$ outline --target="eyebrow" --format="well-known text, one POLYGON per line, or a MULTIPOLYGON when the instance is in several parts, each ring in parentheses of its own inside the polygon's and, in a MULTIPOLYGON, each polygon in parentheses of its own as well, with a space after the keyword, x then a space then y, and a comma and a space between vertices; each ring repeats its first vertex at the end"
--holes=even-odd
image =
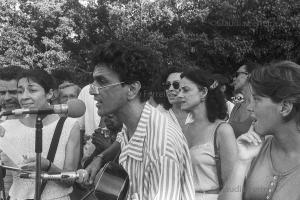
MULTIPOLYGON (((38 87, 38 86, 30 83, 29 82, 28 87, 38 87)), ((25 86, 19 85, 18 84, 18 88, 23 88, 25 86)))
POLYGON ((101 74, 93 76, 94 80, 95 80, 100 83, 104 82, 105 83, 109 82, 109 79, 108 79, 104 76, 101 74))

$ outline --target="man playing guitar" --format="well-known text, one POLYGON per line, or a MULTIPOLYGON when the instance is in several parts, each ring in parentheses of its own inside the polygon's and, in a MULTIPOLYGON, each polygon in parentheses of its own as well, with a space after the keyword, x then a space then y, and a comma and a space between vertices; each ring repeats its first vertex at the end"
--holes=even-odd
POLYGON ((192 177, 192 171, 188 146, 186 140, 179 127, 157 109, 153 107, 147 102, 153 80, 159 64, 155 55, 149 50, 137 47, 131 44, 116 42, 109 42, 98 48, 93 59, 95 66, 93 74, 94 81, 90 86, 90 94, 94 95, 94 98, 97 102, 98 113, 100 116, 112 113, 124 124, 122 130, 118 135, 116 141, 107 149, 96 157, 86 169, 87 173, 78 180, 78 182, 89 184, 93 183, 95 176, 101 167, 107 162, 113 159, 121 148, 121 153, 119 158, 119 162, 128 174, 130 184, 128 194, 128 199, 151 200, 149 199, 170 200, 194 200, 194 189, 192 177))

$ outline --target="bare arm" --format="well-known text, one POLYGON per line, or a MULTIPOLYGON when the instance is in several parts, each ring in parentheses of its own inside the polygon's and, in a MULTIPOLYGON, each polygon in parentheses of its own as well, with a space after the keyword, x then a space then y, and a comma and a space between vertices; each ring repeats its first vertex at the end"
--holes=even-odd
POLYGON ((243 187, 246 175, 247 175, 248 170, 251 163, 237 161, 233 168, 232 172, 225 183, 225 184, 218 198, 218 200, 242 200, 243 192, 243 187))
POLYGON ((217 139, 217 143, 220 149, 221 167, 221 171, 223 183, 225 183, 230 175, 233 168, 236 160, 237 150, 236 140, 233 129, 232 128, 229 124, 225 123, 219 127, 218 132, 217 139))
MULTIPOLYGON (((48 160, 46 158, 42 158, 41 161, 41 168, 43 171, 54 172, 72 171, 76 170, 76 169, 78 165, 80 155, 80 132, 78 123, 75 123, 71 130, 66 146, 64 164, 62 169, 56 166, 48 160)), ((22 169, 29 170, 35 170, 35 162, 36 158, 35 157, 31 157, 26 159, 25 158, 24 163, 27 164, 23 166, 22 169)), ((66 187, 70 187, 73 183, 69 181, 64 181, 62 182, 56 182, 59 184, 66 187)))
POLYGON ((78 123, 75 123, 75 124, 72 129, 66 146, 66 152, 64 164, 63 171, 72 171, 76 170, 79 162, 80 156, 80 128, 78 123))
MULTIPOLYGON (((70 135, 68 141, 66 145, 65 158, 63 169, 61 169, 56 166, 52 164, 50 170, 49 168, 49 172, 55 172, 70 171, 74 171, 77 169, 80 157, 80 128, 78 123, 75 123, 75 124, 71 130, 70 135)), ((69 181, 65 181, 63 182, 57 182, 59 183, 63 186, 70 187, 73 183, 69 181)))
POLYGON ((247 174, 251 164, 253 158, 257 156, 262 146, 263 141, 258 134, 255 133, 252 126, 251 126, 249 130, 246 134, 241 135, 237 140, 237 146, 238 150, 236 162, 231 173, 224 186, 219 196, 218 200, 242 200, 244 183, 247 174))

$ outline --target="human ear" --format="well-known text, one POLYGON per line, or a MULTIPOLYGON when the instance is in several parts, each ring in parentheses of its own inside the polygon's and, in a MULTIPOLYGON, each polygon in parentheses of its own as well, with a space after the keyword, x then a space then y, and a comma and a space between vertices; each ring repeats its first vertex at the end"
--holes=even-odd
POLYGON ((141 83, 138 81, 135 82, 131 84, 128 84, 129 88, 128 86, 128 91, 127 96, 128 94, 128 100, 132 100, 132 99, 136 98, 137 94, 138 95, 141 88, 141 83))
POLYGON ((285 117, 287 116, 292 112, 293 108, 293 103, 291 101, 285 100, 281 102, 280 111, 281 115, 283 116, 281 117, 285 117))
POLYGON ((52 90, 51 88, 48 93, 46 95, 47 100, 49 101, 53 98, 54 92, 53 88, 52 90))
POLYGON ((200 97, 205 99, 207 95, 208 91, 207 87, 201 87, 203 88, 199 88, 200 96, 200 97))

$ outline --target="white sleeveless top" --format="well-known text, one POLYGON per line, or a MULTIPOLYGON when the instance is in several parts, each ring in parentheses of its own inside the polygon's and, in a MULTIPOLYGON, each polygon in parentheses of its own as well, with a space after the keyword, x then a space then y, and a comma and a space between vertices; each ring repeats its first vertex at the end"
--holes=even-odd
POLYGON ((219 188, 219 184, 218 180, 216 164, 215 160, 214 143, 214 134, 219 124, 219 122, 210 134, 209 140, 206 143, 202 144, 195 145, 190 148, 190 152, 192 164, 194 184, 196 193, 196 200, 217 200, 219 194, 205 194, 206 192, 211 191, 217 191, 219 188))
MULTIPOLYGON (((28 127, 23 124, 18 120, 8 120, 0 124, 5 130, 4 140, 7 142, 19 152, 23 155, 29 157, 35 157, 35 128, 28 127)), ((34 199, 35 189, 35 179, 21 179, 18 177, 18 173, 14 172, 13 175, 13 183, 9 192, 10 198, 11 200, 15 200, 34 199)), ((66 147, 70 134, 71 130, 77 121, 71 118, 67 118, 64 124, 62 131, 53 164, 59 168, 63 168, 64 163, 65 159, 65 153, 66 147)), ((41 199, 45 200, 52 199, 64 199, 68 198, 68 194, 72 192, 72 187, 67 188, 60 185, 53 181, 48 181, 44 190, 42 194, 41 199)), ((42 157, 46 158, 47 156, 54 132, 56 126, 59 120, 56 121, 43 127, 43 142, 42 146, 43 148, 42 157)))

